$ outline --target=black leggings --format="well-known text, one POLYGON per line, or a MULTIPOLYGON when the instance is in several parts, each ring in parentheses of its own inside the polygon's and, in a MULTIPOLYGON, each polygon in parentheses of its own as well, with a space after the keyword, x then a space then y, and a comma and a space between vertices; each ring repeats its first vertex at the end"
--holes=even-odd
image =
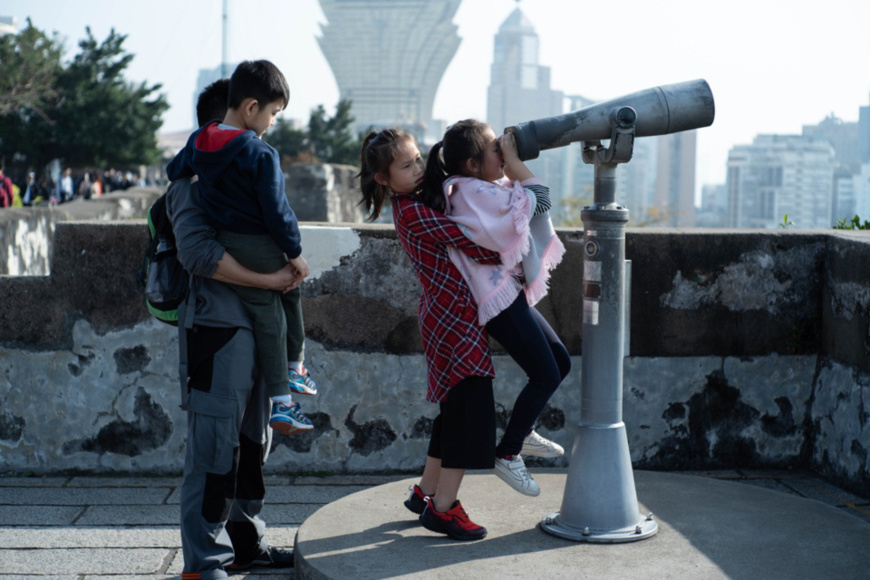
POLYGON ((517 397, 506 429, 501 442, 496 446, 496 457, 519 454, 525 438, 533 429, 538 417, 557 388, 570 371, 571 363, 567 350, 551 327, 536 309, 528 305, 525 294, 521 291, 513 304, 488 322, 486 328, 491 337, 498 341, 505 350, 528 376, 528 382, 517 397))

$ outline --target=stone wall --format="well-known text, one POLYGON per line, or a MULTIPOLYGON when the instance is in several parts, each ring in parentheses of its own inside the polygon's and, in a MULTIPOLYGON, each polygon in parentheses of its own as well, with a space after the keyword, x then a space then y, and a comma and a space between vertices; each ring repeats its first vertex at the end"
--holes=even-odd
MULTIPOLYGON (((144 217, 151 204, 165 189, 161 187, 135 187, 124 191, 111 192, 100 197, 87 200, 78 199, 58 206, 15 208, 0 211, 0 248, 4 249, 0 257, 0 275, 45 275, 49 273, 49 263, 54 237, 55 224, 62 221, 96 220, 100 221, 123 220, 144 217)), ((300 222, 362 223, 364 219, 362 208, 358 205, 359 194, 355 176, 357 168, 341 165, 293 163, 285 171, 285 186, 287 197, 300 222)))
POLYGON ((363 209, 358 205, 359 191, 355 176, 357 169, 351 166, 326 164, 294 163, 285 168, 285 182, 288 199, 299 220, 305 222, 360 223, 364 221, 363 209))
POLYGON ((20 208, 10 208, 0 211, 0 248, 4 249, 0 257, 0 275, 48 275, 50 268, 49 259, 53 245, 55 224, 62 221, 89 220, 106 221, 142 218, 150 205, 163 191, 158 188, 134 188, 126 191, 115 192, 88 200, 79 199, 61 205, 20 208))
MULTIPOLYGON (((811 468, 864 496, 870 495, 870 337, 870 237, 866 233, 825 231, 697 231, 641 229, 627 232, 626 253, 632 264, 630 354, 625 363, 624 413, 634 465, 642 469, 811 468)), ((133 281, 147 237, 144 221, 57 223, 50 276, 0 277, 0 471, 178 472, 183 462, 185 419, 178 407, 176 330, 149 319, 133 281)), ((312 433, 276 438, 268 470, 354 472, 416 470, 421 467, 435 406, 424 402, 425 371, 416 319, 419 285, 391 227, 306 225, 302 235, 313 276, 303 285, 308 362, 320 387, 319 395, 300 401, 317 427, 312 433)), ((539 306, 573 354, 573 370, 542 415, 539 431, 570 448, 579 414, 582 343, 582 230, 559 230, 568 252, 552 279, 550 295, 539 306)), ((496 354, 496 396, 501 426, 524 379, 519 369, 507 356, 496 354)), ((529 461, 541 465, 564 465, 564 459, 529 461)))

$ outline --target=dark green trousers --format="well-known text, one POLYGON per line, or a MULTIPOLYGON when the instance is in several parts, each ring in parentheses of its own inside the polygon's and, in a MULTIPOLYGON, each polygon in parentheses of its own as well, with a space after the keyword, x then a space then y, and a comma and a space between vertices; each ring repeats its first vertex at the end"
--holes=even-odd
MULTIPOLYGON (((240 299, 252 319, 257 348, 258 359, 270 397, 289 394, 287 362, 302 362, 304 357, 304 325, 301 303, 301 289, 297 288, 284 294, 279 292, 230 284, 240 299)), ((271 273, 285 266, 288 262, 283 252, 270 235, 252 235, 220 231, 216 238, 236 260, 248 269, 262 273, 271 273)))

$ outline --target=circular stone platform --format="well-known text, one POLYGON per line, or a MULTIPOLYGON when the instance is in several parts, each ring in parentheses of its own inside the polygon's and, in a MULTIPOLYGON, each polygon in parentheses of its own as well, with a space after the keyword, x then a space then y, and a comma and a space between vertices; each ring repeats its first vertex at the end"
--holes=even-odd
POLYGON ((647 539, 623 544, 593 544, 566 540, 544 532, 539 525, 543 517, 560 509, 566 474, 532 472, 543 491, 536 499, 517 494, 491 473, 471 472, 464 481, 459 497, 473 521, 488 528, 487 538, 474 542, 458 542, 425 530, 402 504, 417 477, 365 490, 326 505, 307 519, 299 529, 295 544, 297 580, 413 578, 475 579, 488 578, 669 578, 714 579, 767 578, 812 579, 827 578, 850 579, 866 578, 870 567, 870 526, 863 521, 826 504, 741 483, 719 481, 691 475, 637 471, 634 478, 642 514, 652 511, 658 524, 658 533, 647 539))

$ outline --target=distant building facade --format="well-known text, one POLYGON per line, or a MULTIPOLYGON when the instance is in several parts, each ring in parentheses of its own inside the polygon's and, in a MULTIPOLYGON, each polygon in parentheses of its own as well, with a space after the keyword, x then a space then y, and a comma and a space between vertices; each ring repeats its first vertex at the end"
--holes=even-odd
POLYGON ((853 189, 855 201, 853 216, 857 214, 862 221, 870 220, 870 162, 862 164, 860 173, 853 176, 853 189))
POLYGON ((864 163, 857 174, 839 177, 836 182, 836 209, 833 222, 837 223, 843 221, 850 224, 854 216, 858 216, 861 223, 870 220, 870 163, 864 163))
MULTIPOLYGON (((505 128, 526 121, 562 114, 564 98, 563 92, 550 89, 550 68, 539 64, 539 38, 531 23, 517 6, 501 25, 494 39, 494 56, 491 68, 491 78, 487 93, 487 122, 498 136, 505 128)), ((539 158, 528 162, 529 167, 556 195, 565 190, 562 181, 565 160, 565 152, 557 150, 541 151, 539 158)))
POLYGON ((16 35, 18 32, 17 18, 10 16, 0 16, 0 37, 9 34, 16 35))
POLYGON ((704 184, 701 190, 701 204, 699 209, 696 213, 696 227, 718 228, 727 226, 727 212, 728 204, 727 189, 725 184, 704 184))
POLYGON ((860 163, 865 164, 870 162, 870 105, 860 107, 859 111, 858 132, 858 154, 860 163))
POLYGON ((229 64, 231 63, 226 63, 211 69, 200 69, 197 76, 196 87, 193 97, 193 121, 192 128, 198 127, 198 122, 196 116, 196 104, 200 94, 207 86, 214 82, 223 78, 229 78, 232 74, 239 63, 229 64))
POLYGON ((834 149, 836 161, 839 167, 850 174, 858 173, 861 162, 859 155, 859 122, 846 122, 833 115, 829 115, 821 122, 815 125, 804 125, 802 129, 802 136, 815 136, 825 138, 834 149))
POLYGON ((695 209, 694 202, 697 131, 684 131, 657 137, 657 165, 654 206, 662 211, 661 217, 656 221, 656 225, 683 227, 695 227, 695 209))
POLYGON ((457 27, 452 21, 461 0, 318 0, 328 23, 321 25, 322 36, 318 38, 318 43, 333 72, 339 91, 339 99, 351 99, 356 133, 371 127, 399 126, 411 131, 422 143, 430 125, 442 127, 432 121, 434 99, 441 80, 460 43, 457 27))
POLYGON ((856 187, 860 186, 860 175, 852 175, 840 172, 835 176, 834 191, 834 196, 832 212, 832 222, 835 224, 841 221, 849 222, 853 216, 857 214, 857 207, 858 203, 856 187))
POLYGON ((751 145, 737 145, 729 151, 727 171, 728 213, 728 226, 742 228, 773 228, 782 223, 785 215, 798 228, 828 228, 832 227, 834 175, 837 163, 834 150, 827 139, 815 136, 783 135, 758 135, 751 145))

